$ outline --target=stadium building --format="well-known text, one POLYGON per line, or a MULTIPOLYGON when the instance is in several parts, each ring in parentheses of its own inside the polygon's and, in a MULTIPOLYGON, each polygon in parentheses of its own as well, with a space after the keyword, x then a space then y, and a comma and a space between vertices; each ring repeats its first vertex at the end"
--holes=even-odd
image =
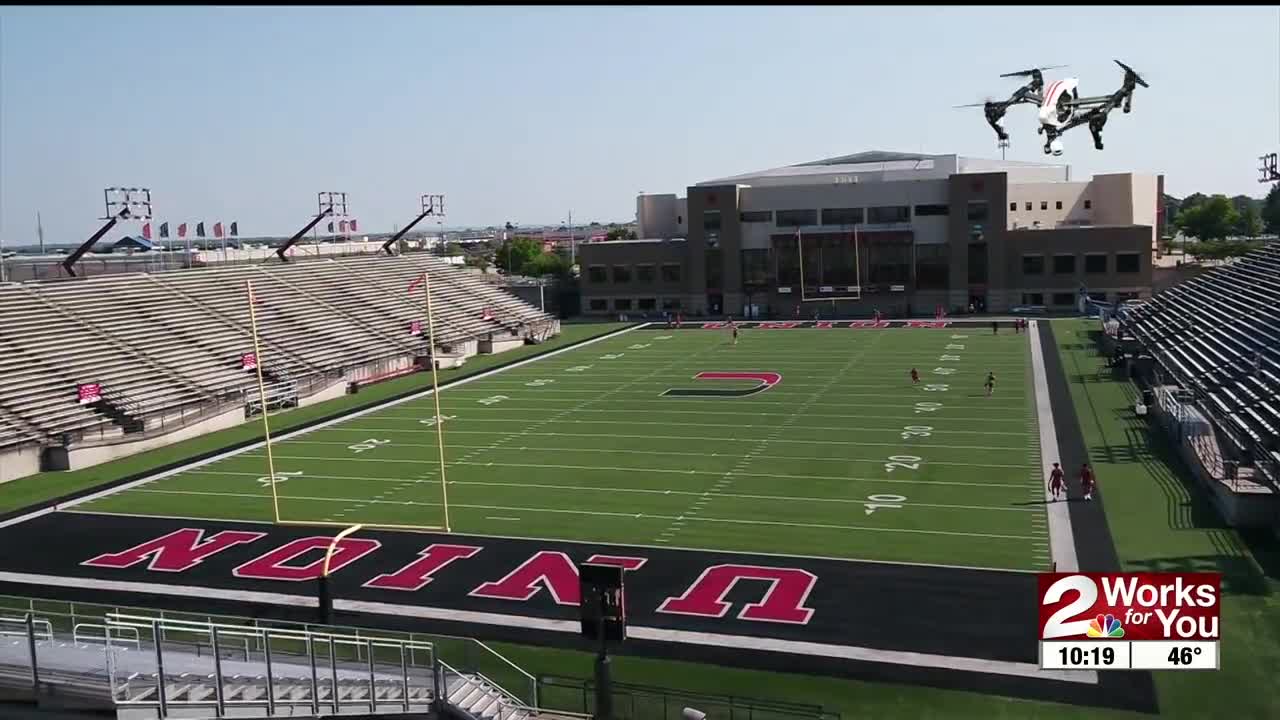
POLYGON ((868 315, 876 309, 896 315, 931 315, 940 304, 953 313, 969 308, 998 312, 1021 306, 1043 306, 1050 310, 1075 306, 1081 290, 1096 300, 1111 302, 1151 296, 1153 255, 1164 225, 1159 203, 1164 176, 1121 172, 1074 181, 1067 165, 872 151, 704 181, 688 188, 686 197, 646 194, 636 198, 640 240, 590 244, 580 248, 584 313, 647 313, 678 309, 695 316, 703 314, 790 318, 796 314, 868 315))

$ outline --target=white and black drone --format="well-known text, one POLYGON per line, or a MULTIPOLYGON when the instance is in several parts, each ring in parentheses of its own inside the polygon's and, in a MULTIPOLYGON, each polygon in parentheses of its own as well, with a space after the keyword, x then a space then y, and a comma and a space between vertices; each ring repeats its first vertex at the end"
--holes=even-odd
POLYGON ((1088 124, 1096 149, 1103 149, 1102 132, 1110 111, 1120 107, 1125 114, 1131 111, 1133 94, 1136 86, 1149 87, 1148 83, 1132 68, 1119 61, 1114 60, 1125 72, 1121 88, 1106 96, 1078 97, 1079 78, 1066 78, 1050 82, 1045 86, 1043 71, 1066 66, 1051 66, 1003 74, 999 77, 1031 78, 1028 82, 1014 92, 1006 101, 991 100, 957 107, 983 107, 986 119, 1002 143, 1010 138, 1000 123, 1009 107, 1021 104, 1032 104, 1039 107, 1039 133, 1046 135, 1044 153, 1060 156, 1063 152, 1062 134, 1073 127, 1088 124))

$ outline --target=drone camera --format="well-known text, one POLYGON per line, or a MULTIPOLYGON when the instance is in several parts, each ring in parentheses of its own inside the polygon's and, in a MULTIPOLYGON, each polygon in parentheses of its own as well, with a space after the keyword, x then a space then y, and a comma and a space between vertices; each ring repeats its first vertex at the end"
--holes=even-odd
POLYGON ((1064 145, 1060 139, 1055 139, 1050 142, 1048 147, 1054 157, 1063 155, 1064 150, 1064 145))

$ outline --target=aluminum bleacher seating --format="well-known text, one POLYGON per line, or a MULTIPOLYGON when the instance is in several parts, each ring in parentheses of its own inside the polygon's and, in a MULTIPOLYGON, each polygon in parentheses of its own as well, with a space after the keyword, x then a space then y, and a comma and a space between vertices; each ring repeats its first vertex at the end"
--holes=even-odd
POLYGON ((468 340, 523 338, 534 328, 552 324, 554 319, 469 272, 422 253, 394 257, 374 256, 95 277, 68 281, 0 285, 0 447, 55 442, 94 433, 107 438, 148 429, 144 420, 185 408, 243 401, 245 392, 256 387, 256 373, 244 369, 241 356, 253 350, 246 281, 252 281, 264 369, 272 383, 311 377, 337 377, 352 369, 391 358, 410 358, 429 354, 425 304, 421 289, 409 287, 425 272, 430 273, 436 348, 468 340), (89 383, 102 384, 104 401, 81 405, 75 389, 89 383), (410 330, 420 322, 420 334, 410 330))
POLYGON ((1260 459, 1280 458, 1280 353, 1280 243, 1272 243, 1259 250, 1165 290, 1127 314, 1121 324, 1149 350, 1163 370, 1181 386, 1196 390, 1204 410, 1260 459))

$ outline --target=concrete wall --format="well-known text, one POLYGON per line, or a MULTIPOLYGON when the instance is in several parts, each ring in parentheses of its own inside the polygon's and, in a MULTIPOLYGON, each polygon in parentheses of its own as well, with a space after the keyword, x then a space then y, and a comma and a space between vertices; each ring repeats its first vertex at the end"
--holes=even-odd
POLYGON ((328 386, 323 389, 304 397, 299 397, 298 406, 302 407, 315 404, 340 397, 346 394, 350 380, 341 379, 328 386))
POLYGON ((0 483, 39 473, 42 451, 39 446, 24 446, 0 451, 0 483))
POLYGON ((207 420, 193 423, 172 433, 131 442, 121 442, 91 446, 78 446, 70 449, 52 448, 47 451, 48 470, 76 470, 154 449, 199 436, 239 425, 245 421, 245 410, 243 406, 236 406, 207 420))
POLYGON ((636 212, 637 232, 640 238, 666 239, 678 236, 678 200, 676 194, 644 194, 637 197, 637 208, 636 212))
POLYGON ((1096 207, 1097 200, 1093 200, 1090 182, 1052 182, 1038 183, 1009 184, 1008 196, 1008 229, 1034 227, 1037 222, 1044 228, 1052 228, 1061 224, 1080 225, 1093 224, 1094 211, 1084 207, 1086 199, 1096 207), (1042 203, 1047 203, 1047 209, 1041 210, 1042 203), (1060 201, 1062 209, 1056 208, 1060 201))

